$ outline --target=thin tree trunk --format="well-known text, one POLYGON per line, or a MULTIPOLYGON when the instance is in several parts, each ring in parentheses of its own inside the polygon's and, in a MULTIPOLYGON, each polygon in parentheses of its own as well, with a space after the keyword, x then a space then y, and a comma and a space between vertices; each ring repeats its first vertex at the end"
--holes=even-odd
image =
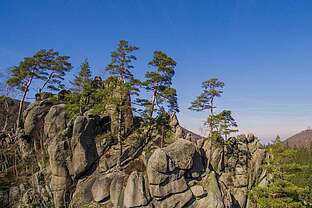
MULTIPOLYGON (((212 99, 210 101, 210 111, 212 117, 214 114, 213 107, 214 109, 213 103, 214 99, 212 96, 212 99)), ((210 131, 212 134, 213 130, 213 126, 211 122, 209 128, 210 126, 210 131)))
POLYGON ((16 128, 18 129, 20 128, 22 124, 21 125, 21 120, 23 109, 24 101, 26 97, 27 93, 27 90, 24 91, 26 92, 24 92, 22 100, 20 101, 18 114, 17 123, 17 124, 16 128))
POLYGON ((33 77, 31 77, 27 83, 26 86, 22 99, 20 102, 19 106, 19 110, 18 114, 17 123, 16 130, 17 130, 22 127, 22 123, 21 118, 22 118, 23 108, 27 93, 28 93, 31 82, 32 84, 33 77))
POLYGON ((214 114, 213 107, 214 109, 213 103, 214 99, 213 97, 210 101, 211 111, 211 115, 215 115, 214 114))
POLYGON ((82 98, 80 98, 79 103, 79 111, 80 115, 83 115, 82 102, 82 98))
POLYGON ((39 93, 41 93, 43 89, 44 89, 47 84, 51 79, 54 73, 53 71, 49 76, 45 83, 43 85, 39 90, 39 93))
POLYGON ((123 150, 122 149, 122 145, 121 130, 121 123, 122 115, 120 111, 118 109, 118 135, 117 133, 119 148, 119 157, 117 162, 117 166, 119 170, 121 166, 121 159, 123 150))
POLYGON ((149 117, 150 115, 150 118, 152 118, 154 110, 156 100, 157 90, 155 89, 153 93, 151 105, 150 113, 149 117))

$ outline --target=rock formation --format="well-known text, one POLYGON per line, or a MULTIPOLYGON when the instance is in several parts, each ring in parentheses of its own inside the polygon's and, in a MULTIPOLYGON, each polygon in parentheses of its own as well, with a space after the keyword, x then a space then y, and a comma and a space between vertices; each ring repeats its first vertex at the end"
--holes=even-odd
MULTIPOLYGON (((266 173, 262 166, 266 153, 256 137, 252 135, 232 137, 225 141, 221 138, 203 138, 181 127, 175 115, 172 116, 171 123, 172 139, 160 149, 155 141, 159 136, 155 128, 141 124, 132 131, 123 142, 123 152, 121 156, 121 168, 116 167, 119 150, 113 133, 114 113, 109 111, 109 117, 86 114, 69 119, 66 113, 66 107, 64 103, 52 101, 48 98, 34 103, 29 106, 24 115, 25 127, 22 133, 33 151, 24 151, 22 159, 33 158, 32 165, 27 167, 28 172, 32 167, 33 174, 26 176, 30 181, 15 181, 15 185, 0 191, 0 206, 25 207, 37 206, 42 207, 123 207, 127 208, 144 207, 180 208, 184 207, 205 208, 244 208, 251 207, 252 203, 248 197, 248 193, 256 186, 265 180, 266 173), (110 126, 106 126, 108 121, 112 121, 110 126)), ((132 111, 124 120, 126 128, 131 129, 133 125, 132 111)), ((125 95, 126 104, 130 105, 129 96, 125 95)))

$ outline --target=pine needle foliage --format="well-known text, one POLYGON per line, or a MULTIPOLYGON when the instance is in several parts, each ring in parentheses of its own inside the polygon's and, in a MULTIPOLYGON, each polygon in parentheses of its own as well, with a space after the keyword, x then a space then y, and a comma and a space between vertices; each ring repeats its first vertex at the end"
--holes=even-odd
POLYGON ((190 107, 188 108, 191 110, 195 111, 199 111, 210 110, 211 115, 215 114, 214 113, 214 110, 216 107, 214 103, 216 97, 220 97, 223 92, 222 89, 224 86, 224 82, 220 81, 216 78, 213 78, 202 82, 202 88, 203 90, 201 94, 192 102, 190 107))
POLYGON ((119 77, 125 82, 132 82, 134 78, 134 77, 131 71, 134 67, 131 62, 137 59, 136 58, 132 53, 137 50, 138 50, 138 47, 129 45, 128 41, 124 40, 120 40, 116 51, 111 52, 111 57, 112 59, 110 64, 106 67, 106 71, 108 71, 111 75, 119 77))
POLYGON ((21 116, 24 102, 27 94, 33 81, 41 81, 42 85, 38 90, 39 93, 46 89, 52 91, 56 91, 64 88, 64 83, 62 82, 66 73, 71 70, 72 66, 69 60, 70 56, 65 56, 59 55, 59 52, 57 52, 52 49, 43 49, 36 52, 32 57, 26 57, 17 65, 10 68, 10 76, 7 80, 8 85, 17 89, 23 92, 23 96, 20 103, 19 114, 18 119, 18 123, 17 127, 21 126, 21 116))
POLYGON ((311 163, 312 159, 312 149, 295 149, 287 148, 278 138, 274 143, 274 144, 268 147, 269 156, 266 161, 266 168, 271 179, 268 185, 256 187, 251 193, 251 201, 255 202, 259 208, 297 208, 312 207, 312 167, 311 163))
POLYGON ((75 76, 75 78, 72 83, 72 84, 74 87, 74 91, 82 92, 84 87, 86 84, 90 84, 92 80, 92 75, 88 59, 85 59, 83 63, 80 65, 80 69, 79 74, 75 76))
POLYGON ((226 140, 230 134, 238 131, 238 129, 236 127, 238 126, 236 121, 235 120, 232 116, 232 112, 228 110, 224 110, 221 112, 213 115, 209 115, 206 124, 212 128, 213 133, 218 133, 223 136, 226 140))
POLYGON ((155 51, 153 59, 147 64, 156 70, 152 71, 148 71, 145 75, 146 79, 143 83, 143 87, 152 95, 150 100, 144 99, 140 100, 140 103, 146 108, 145 113, 149 118, 153 118, 153 114, 155 111, 161 113, 162 109, 167 109, 168 112, 179 112, 176 89, 172 87, 172 79, 175 73, 176 62, 170 57, 162 51, 155 51))

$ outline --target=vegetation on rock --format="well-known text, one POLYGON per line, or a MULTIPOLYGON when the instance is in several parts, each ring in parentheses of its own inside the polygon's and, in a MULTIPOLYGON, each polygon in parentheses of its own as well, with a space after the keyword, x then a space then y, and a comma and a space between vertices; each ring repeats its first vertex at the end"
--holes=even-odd
MULTIPOLYGON (((216 78, 207 80, 202 83, 203 92, 191 103, 190 109, 196 111, 210 111, 205 123, 210 133, 205 137, 200 136, 180 126, 176 114, 179 110, 176 90, 172 85, 177 62, 163 51, 155 51, 153 58, 148 65, 152 70, 145 73, 145 80, 137 80, 133 74, 135 57, 133 53, 139 48, 122 39, 118 44, 117 49, 111 53, 111 61, 105 69, 111 75, 103 79, 99 76, 91 78, 91 68, 87 59, 80 66, 80 70, 72 82, 73 91, 66 90, 63 80, 65 75, 72 67, 67 56, 61 56, 53 50, 41 50, 32 57, 28 57, 10 69, 11 73, 7 83, 23 93, 17 120, 17 131, 3 131, 0 135, 0 206, 40 207, 174 207, 248 208, 253 206, 260 207, 310 207, 312 202, 312 170, 311 166, 312 150, 287 149, 279 140, 265 149, 254 135, 231 136, 237 131, 237 124, 230 110, 216 111, 216 99, 222 95, 224 83, 216 78), (39 82, 41 87, 37 89, 39 94, 35 102, 29 105, 22 116, 24 102, 31 86, 38 86, 39 82), (49 94, 55 90, 61 90, 57 96, 49 94)), ((7 114, 10 99, 6 96, 0 96, 0 104, 4 106, 7 114)))
POLYGON ((83 63, 80 66, 80 70, 78 74, 79 75, 76 75, 74 80, 73 80, 72 84, 74 88, 74 91, 82 92, 85 87, 85 85, 90 84, 91 84, 92 79, 92 75, 90 67, 88 60, 89 59, 85 59, 83 63))

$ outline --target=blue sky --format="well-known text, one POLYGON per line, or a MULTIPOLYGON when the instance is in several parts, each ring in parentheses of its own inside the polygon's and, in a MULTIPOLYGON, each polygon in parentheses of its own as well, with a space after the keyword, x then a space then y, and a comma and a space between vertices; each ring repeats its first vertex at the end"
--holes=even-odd
MULTIPOLYGON (((253 132, 266 142, 279 134, 284 138, 312 125, 312 69, 312 1, 308 0, 207 0, 203 1, 165 0, 51 0, 0 0, 0 70, 4 72, 6 68, 18 63, 23 57, 32 55, 36 51, 43 48, 52 48, 70 56, 75 67, 72 72, 77 72, 77 68, 84 58, 88 58, 93 68, 94 75, 103 75, 103 68, 109 63, 110 53, 116 46, 118 40, 124 39, 141 48, 136 54, 138 59, 134 73, 140 79, 147 69, 146 63, 151 59, 153 50, 162 50, 174 58, 178 62, 174 84, 177 89, 181 111, 179 117, 182 124, 199 133, 207 113, 195 113, 188 110, 189 103, 200 93, 200 83, 207 79, 217 77, 225 82, 224 96, 217 101, 219 108, 232 110, 242 133, 253 132)), ((71 73, 67 80, 73 78, 71 73)))

